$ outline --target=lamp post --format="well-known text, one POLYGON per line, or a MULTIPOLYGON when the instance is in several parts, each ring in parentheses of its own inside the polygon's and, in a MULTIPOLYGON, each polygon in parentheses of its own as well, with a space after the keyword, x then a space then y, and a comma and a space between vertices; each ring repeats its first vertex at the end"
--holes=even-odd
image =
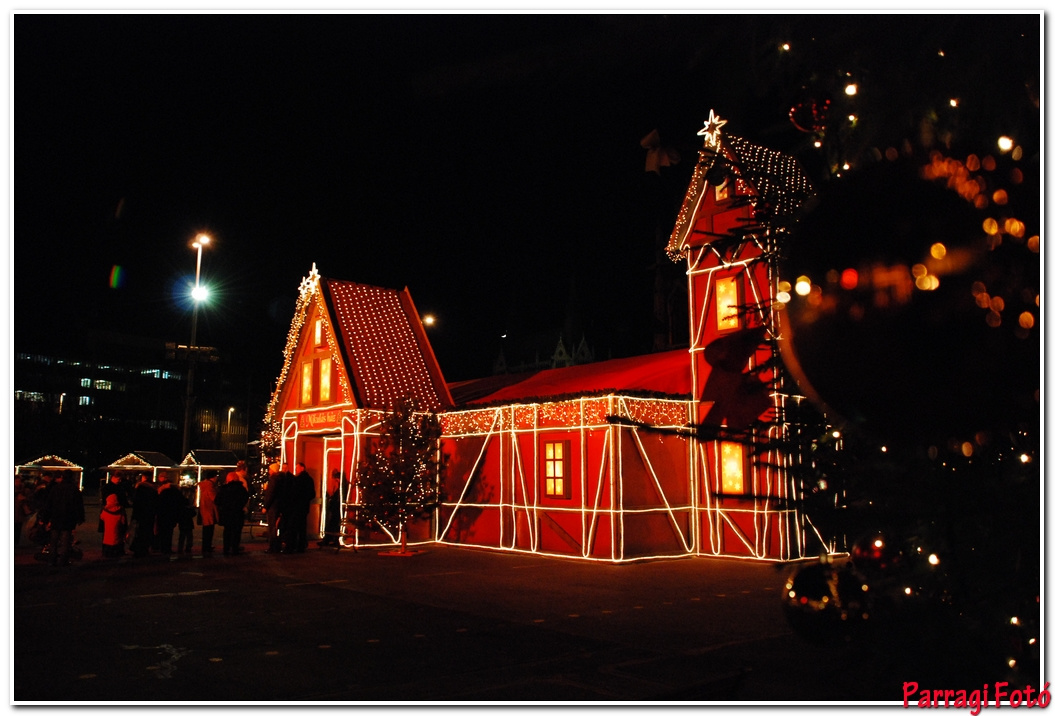
POLYGON ((194 376, 197 357, 196 344, 196 333, 199 304, 207 297, 207 289, 200 284, 200 277, 203 246, 209 245, 210 237, 205 234, 198 234, 191 245, 197 252, 195 282, 191 294, 193 301, 193 307, 190 343, 188 347, 188 370, 186 391, 182 450, 179 457, 181 461, 189 451, 191 417, 193 412, 194 396, 194 376))

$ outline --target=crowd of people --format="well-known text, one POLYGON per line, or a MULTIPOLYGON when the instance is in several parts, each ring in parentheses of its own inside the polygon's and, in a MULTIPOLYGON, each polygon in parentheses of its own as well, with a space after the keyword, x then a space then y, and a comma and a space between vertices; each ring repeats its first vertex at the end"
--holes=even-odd
MULTIPOLYGON (((118 559, 130 552, 133 557, 144 557, 152 553, 172 556, 174 539, 178 556, 190 556, 194 550, 194 526, 201 526, 201 555, 213 554, 216 526, 222 527, 221 549, 226 557, 245 553, 240 541, 249 512, 250 488, 245 461, 239 461, 235 469, 220 481, 220 471, 207 471, 194 489, 186 492, 162 473, 153 481, 147 473, 140 474, 133 484, 114 473, 101 489, 98 525, 104 558, 118 559)), ((15 545, 19 545, 24 535, 42 547, 41 555, 53 566, 67 565, 81 554, 73 538, 74 531, 86 521, 83 497, 75 480, 60 473, 44 473, 35 487, 24 486, 18 476, 15 481, 15 545)), ((268 553, 303 553, 307 550, 309 509, 316 496, 315 483, 303 463, 297 463, 294 471, 277 462, 268 465, 268 477, 261 500, 268 528, 268 553)), ((335 544, 330 538, 334 518, 339 523, 340 491, 331 488, 326 528, 328 537, 319 544, 335 544)), ((340 473, 335 471, 330 483, 340 484, 340 473)))
POLYGON ((85 519, 85 509, 79 486, 71 474, 63 472, 44 475, 35 487, 24 486, 20 478, 15 476, 15 545, 20 543, 23 529, 30 533, 34 542, 44 545, 43 553, 52 566, 69 565, 79 552, 73 544, 73 532, 85 519))

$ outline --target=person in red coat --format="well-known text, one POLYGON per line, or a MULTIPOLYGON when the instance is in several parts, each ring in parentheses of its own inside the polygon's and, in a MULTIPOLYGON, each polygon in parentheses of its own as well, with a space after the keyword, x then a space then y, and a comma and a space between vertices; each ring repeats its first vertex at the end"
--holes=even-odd
POLYGON ((125 551, 124 547, 127 530, 127 519, 126 510, 121 504, 119 494, 111 493, 106 497, 106 502, 100 514, 100 519, 103 525, 102 552, 104 558, 118 558, 124 555, 125 551))
POLYGON ((215 501, 217 493, 216 477, 218 473, 210 472, 198 483, 199 497, 199 512, 202 528, 202 545, 201 550, 203 554, 212 553, 214 549, 213 544, 215 526, 219 521, 219 516, 215 501))

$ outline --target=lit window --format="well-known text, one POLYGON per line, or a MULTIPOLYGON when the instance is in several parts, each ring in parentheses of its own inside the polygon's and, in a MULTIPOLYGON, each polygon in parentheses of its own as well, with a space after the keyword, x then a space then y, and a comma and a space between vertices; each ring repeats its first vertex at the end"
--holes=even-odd
POLYGON ((80 382, 81 387, 87 388, 91 388, 92 382, 90 378, 82 378, 80 382))
POLYGON ((89 396, 80 396, 79 399, 79 405, 84 406, 89 405, 91 401, 89 396))
POLYGON ((717 326, 718 330, 728 330, 740 328, 739 307, 740 303, 737 276, 717 279, 715 286, 716 296, 717 326))
POLYGON ((570 441, 565 441, 544 442, 544 461, 545 495, 549 497, 564 498, 571 498, 570 468, 570 441))
POLYGON ((730 183, 728 179, 720 185, 715 187, 715 201, 719 202, 727 200, 730 198, 730 183))
POLYGON ((310 405, 312 402, 312 364, 310 361, 304 363, 302 367, 301 405, 310 405))
POLYGON ((322 339, 323 334, 322 331, 322 319, 316 319, 314 323, 314 345, 318 346, 322 344, 323 340, 322 339))
POLYGON ((320 381, 319 398, 320 402, 328 402, 331 397, 331 378, 332 358, 321 358, 319 362, 319 377, 320 381))
POLYGON ((721 442, 720 447, 720 456, 721 492, 727 494, 744 494, 744 487, 743 447, 740 443, 728 442, 721 442))
POLYGON ((112 386, 111 381, 103 380, 94 380, 94 387, 99 390, 111 390, 112 386))

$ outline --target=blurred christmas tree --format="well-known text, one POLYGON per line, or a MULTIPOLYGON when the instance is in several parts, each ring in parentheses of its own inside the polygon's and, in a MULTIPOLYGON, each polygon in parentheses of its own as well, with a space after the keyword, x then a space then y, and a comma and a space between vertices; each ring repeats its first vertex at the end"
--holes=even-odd
MULTIPOLYGON (((736 38, 711 37, 707 53, 727 58, 728 71, 698 78, 700 104, 689 121, 696 127, 711 105, 734 118, 743 137, 797 157, 817 192, 801 216, 769 230, 784 237, 770 248, 790 298, 777 308, 782 328, 766 334, 776 351, 755 373, 776 377, 767 387, 791 396, 774 420, 784 427, 769 440, 758 440, 766 425, 756 425, 739 435, 696 429, 700 440, 743 440, 761 463, 784 454, 797 506, 833 545, 852 554, 850 563, 811 565, 785 587, 789 618, 804 635, 822 638, 861 636, 860 671, 873 673, 872 694, 900 699, 900 678, 971 687, 998 680, 1038 686, 1041 588, 1041 365, 1040 361, 1041 17, 1037 14, 998 15, 772 16, 749 18, 736 38), (960 657, 954 664, 941 657, 952 648, 960 657)), ((663 169, 674 188, 684 187, 684 166, 663 169)))
POLYGON ((852 546, 850 565, 809 567, 784 591, 790 619, 806 635, 864 636, 878 684, 887 687, 926 676, 968 687, 986 680, 1040 686, 1041 495, 1039 443, 1041 424, 1040 266, 1039 17, 1017 15, 889 20, 921 30, 917 42, 881 63, 870 48, 830 57, 829 69, 804 78, 804 100, 793 101, 788 117, 805 138, 799 152, 812 162, 817 196, 782 248, 782 274, 795 286, 783 311, 783 357, 790 360, 796 382, 825 419, 786 416, 805 459, 794 469, 802 487, 802 508, 814 522, 844 533, 852 546), (952 645, 961 657, 953 667, 937 658, 938 643, 943 653, 952 645), (919 634, 932 633, 934 647, 921 648, 919 634), (802 590, 825 594, 815 601, 802 590), (833 619, 845 627, 829 631, 833 619))

